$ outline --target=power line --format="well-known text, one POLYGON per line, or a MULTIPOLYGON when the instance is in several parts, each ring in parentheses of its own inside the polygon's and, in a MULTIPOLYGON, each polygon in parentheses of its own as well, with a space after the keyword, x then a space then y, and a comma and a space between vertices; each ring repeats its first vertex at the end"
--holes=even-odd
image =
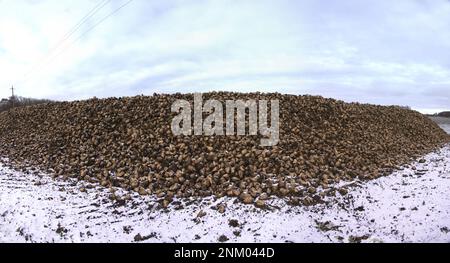
POLYGON ((104 0, 98 4, 85 15, 73 28, 64 35, 61 39, 47 54, 44 58, 37 63, 24 75, 24 79, 28 79, 26 78, 39 66, 45 63, 51 56, 54 51, 55 51, 71 36, 85 23, 106 5, 110 0, 104 0))
POLYGON ((129 0, 129 1, 119 7, 112 12, 110 13, 99 21, 99 22, 95 24, 87 30, 80 35, 70 46, 74 44, 78 41, 88 33, 94 29, 99 25, 110 17, 114 15, 123 8, 132 2, 134 0, 129 0))
MULTIPOLYGON (((130 0, 120 6, 104 17, 87 30, 85 31, 77 38, 72 42, 65 45, 63 49, 58 53, 49 59, 47 63, 45 64, 51 63, 56 58, 77 42, 82 38, 88 33, 94 29, 106 20, 112 16, 131 3, 134 0, 130 0)), ((45 66, 44 64, 43 67, 39 68, 37 72, 41 71, 45 66)), ((24 82, 28 80, 24 79, 24 82)))
POLYGON ((88 22, 90 18, 91 18, 112 0, 103 0, 100 2, 94 7, 75 25, 58 41, 56 45, 52 47, 45 57, 37 63, 25 74, 24 75, 24 79, 28 79, 26 78, 39 66, 46 63, 47 61, 56 50, 65 42, 75 33, 80 29, 82 25, 88 22))
POLYGON ((61 44, 71 36, 85 23, 108 3, 111 0, 104 0, 98 4, 87 14, 72 28, 72 30, 64 35, 62 40, 59 42, 57 46, 58 46, 61 44))

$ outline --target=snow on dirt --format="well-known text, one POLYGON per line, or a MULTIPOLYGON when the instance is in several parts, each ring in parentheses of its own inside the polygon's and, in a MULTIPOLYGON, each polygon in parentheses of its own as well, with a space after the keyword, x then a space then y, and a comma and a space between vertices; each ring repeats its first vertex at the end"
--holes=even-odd
POLYGON ((429 118, 435 122, 445 131, 450 134, 450 118, 446 117, 430 116, 429 118))
POLYGON ((450 242, 450 154, 450 144, 425 156, 420 160, 388 176, 364 183, 356 181, 346 184, 349 193, 326 198, 325 203, 308 206, 291 206, 281 199, 272 199, 268 208, 264 210, 236 202, 233 198, 217 198, 212 197, 194 200, 176 200, 167 209, 163 209, 154 197, 145 197, 119 190, 115 194, 121 197, 120 201, 112 201, 110 190, 84 182, 56 179, 42 174, 13 171, 0 163, 0 242, 419 242, 450 242), (223 211, 217 211, 218 204, 227 208, 223 211))

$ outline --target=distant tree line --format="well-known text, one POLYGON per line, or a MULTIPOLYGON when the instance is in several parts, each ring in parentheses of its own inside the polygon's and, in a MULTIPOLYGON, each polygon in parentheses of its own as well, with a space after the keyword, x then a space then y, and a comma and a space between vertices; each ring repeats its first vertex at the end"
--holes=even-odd
POLYGON ((431 114, 426 114, 427 116, 438 117, 445 117, 450 118, 450 111, 443 111, 443 112, 431 114))
POLYGON ((441 112, 437 114, 437 116, 444 117, 450 117, 450 111, 443 111, 445 112, 441 112))
POLYGON ((0 112, 7 111, 14 107, 21 107, 51 102, 53 101, 46 99, 39 99, 29 98, 17 96, 12 96, 6 99, 2 99, 0 102, 0 112))

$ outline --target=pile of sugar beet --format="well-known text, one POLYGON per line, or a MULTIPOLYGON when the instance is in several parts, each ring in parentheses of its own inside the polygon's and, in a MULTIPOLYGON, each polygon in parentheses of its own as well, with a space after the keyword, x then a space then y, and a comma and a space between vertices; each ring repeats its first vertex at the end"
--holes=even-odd
POLYGON ((66 178, 72 177, 109 187, 119 187, 145 194, 156 195, 166 207, 175 197, 232 196, 246 203, 262 207, 270 196, 284 197, 293 204, 311 205, 325 193, 334 194, 333 184, 344 181, 373 179, 388 174, 394 169, 450 141, 450 137, 432 121, 418 112, 395 106, 383 106, 345 102, 316 96, 303 96, 278 94, 213 92, 203 94, 203 99, 215 99, 220 101, 241 99, 268 100, 279 100, 280 131, 278 145, 270 147, 260 146, 260 136, 174 136, 171 129, 171 122, 176 113, 171 111, 171 104, 179 98, 193 102, 193 94, 179 94, 100 99, 68 102, 57 102, 19 108, 0 113, 0 157, 5 158, 10 166, 23 171, 43 171, 55 176, 66 178))

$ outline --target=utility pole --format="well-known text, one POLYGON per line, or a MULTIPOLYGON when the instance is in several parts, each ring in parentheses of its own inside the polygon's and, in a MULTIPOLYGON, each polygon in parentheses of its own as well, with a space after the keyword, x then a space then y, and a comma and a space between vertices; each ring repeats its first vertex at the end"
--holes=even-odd
POLYGON ((13 109, 15 105, 14 104, 14 99, 15 101, 14 94, 14 89, 13 84, 11 88, 12 94, 11 100, 12 102, 12 107, 13 109))

